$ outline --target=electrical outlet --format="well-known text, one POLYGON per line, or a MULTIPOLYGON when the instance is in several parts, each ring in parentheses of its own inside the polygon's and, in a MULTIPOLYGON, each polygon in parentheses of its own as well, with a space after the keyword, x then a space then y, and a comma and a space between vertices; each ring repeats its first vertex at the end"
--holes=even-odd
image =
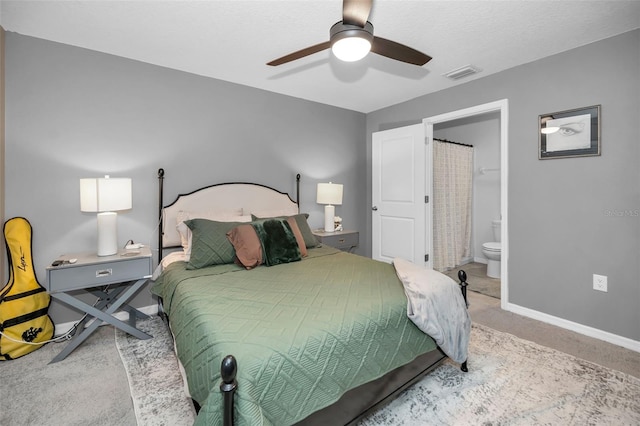
POLYGON ((600 275, 596 274, 593 274, 593 289, 599 291, 606 292, 608 291, 607 286, 607 276, 600 275))

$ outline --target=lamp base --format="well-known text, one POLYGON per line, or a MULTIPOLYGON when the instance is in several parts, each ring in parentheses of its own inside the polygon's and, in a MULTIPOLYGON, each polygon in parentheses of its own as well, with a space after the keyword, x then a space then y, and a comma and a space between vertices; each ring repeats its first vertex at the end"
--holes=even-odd
POLYGON ((324 228, 325 232, 334 232, 335 230, 334 218, 335 216, 335 206, 333 205, 325 205, 325 213, 324 228))
POLYGON ((108 256, 116 254, 118 249, 117 244, 117 212, 103 212, 97 214, 98 236, 98 241, 97 256, 108 256))

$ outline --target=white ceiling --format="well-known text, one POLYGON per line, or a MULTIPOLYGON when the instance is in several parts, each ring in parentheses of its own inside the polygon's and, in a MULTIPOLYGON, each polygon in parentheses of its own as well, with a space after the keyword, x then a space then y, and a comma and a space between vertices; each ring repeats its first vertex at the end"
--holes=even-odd
POLYGON ((376 35, 408 45, 435 58, 422 67, 401 63, 373 54, 358 63, 340 63, 327 50, 278 67, 265 66, 266 62, 297 50, 328 40, 330 26, 341 19, 342 0, 252 1, 226 1, 146 0, 128 1, 80 0, 15 1, 1 0, 0 5, 0 23, 6 30, 241 84, 366 113, 432 92, 440 90, 640 27, 640 1, 518 1, 437 1, 375 0, 370 18, 376 35), (454 82, 442 76, 445 72, 471 63, 483 72, 454 82))

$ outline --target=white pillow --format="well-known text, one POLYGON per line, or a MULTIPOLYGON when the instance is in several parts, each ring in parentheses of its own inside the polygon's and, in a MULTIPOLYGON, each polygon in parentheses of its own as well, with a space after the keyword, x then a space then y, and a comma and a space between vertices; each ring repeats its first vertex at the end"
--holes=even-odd
POLYGON ((180 236, 182 246, 188 262, 190 258, 192 239, 192 234, 190 229, 184 222, 191 219, 199 218, 221 222, 251 222, 251 215, 241 216, 242 209, 235 210, 220 210, 201 212, 178 211, 177 216, 177 223, 176 228, 180 236))
POLYGON ((257 210, 251 211, 251 214, 261 219, 266 218, 283 217, 295 215, 299 213, 297 207, 293 207, 288 209, 268 210, 257 210))
POLYGON ((186 256, 183 251, 176 251, 170 253, 164 257, 154 271, 151 280, 153 281, 157 280, 165 268, 170 264, 177 261, 187 261, 186 256))

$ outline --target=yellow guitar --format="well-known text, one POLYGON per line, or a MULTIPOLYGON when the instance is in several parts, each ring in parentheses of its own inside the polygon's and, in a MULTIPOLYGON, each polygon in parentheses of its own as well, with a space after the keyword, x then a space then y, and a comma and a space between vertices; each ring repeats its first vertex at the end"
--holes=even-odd
POLYGON ((30 224, 25 218, 17 217, 9 220, 4 224, 4 231, 9 263, 9 280, 0 292, 0 360, 11 360, 27 354, 39 348, 54 336, 54 325, 48 313, 51 297, 38 282, 33 265, 32 252, 32 229, 30 224))

